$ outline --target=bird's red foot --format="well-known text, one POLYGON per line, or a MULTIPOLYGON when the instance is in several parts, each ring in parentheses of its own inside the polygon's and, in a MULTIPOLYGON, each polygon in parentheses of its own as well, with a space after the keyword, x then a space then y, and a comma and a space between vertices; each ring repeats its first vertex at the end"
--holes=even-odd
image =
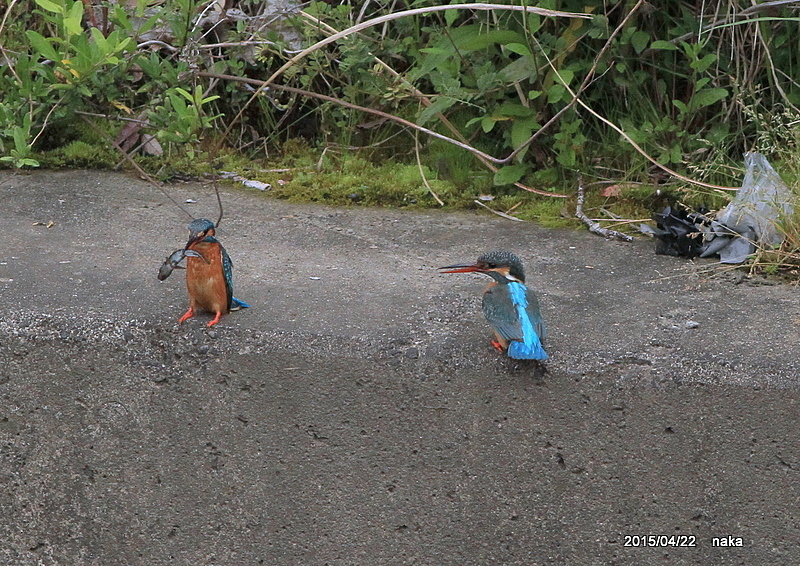
POLYGON ((501 353, 505 351, 505 349, 502 343, 496 340, 491 340, 491 344, 497 351, 501 353))
POLYGON ((220 321, 222 314, 221 312, 217 312, 215 318, 207 324, 207 327, 211 327, 218 323, 220 321))
POLYGON ((194 316, 194 310, 193 308, 189 308, 189 309, 178 321, 179 324, 185 321, 194 316))

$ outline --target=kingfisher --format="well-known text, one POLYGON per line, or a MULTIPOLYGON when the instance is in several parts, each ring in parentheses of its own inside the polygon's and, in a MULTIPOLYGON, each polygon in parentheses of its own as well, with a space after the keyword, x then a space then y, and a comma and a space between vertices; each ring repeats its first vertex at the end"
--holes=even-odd
POLYGON ((509 357, 516 359, 547 360, 548 356, 543 347, 546 331, 541 315, 538 300, 534 292, 525 286, 525 276, 523 264, 515 254, 505 251, 493 251, 482 254, 474 264, 451 265, 439 268, 442 273, 465 273, 474 272, 486 274, 494 279, 483 293, 482 307, 486 318, 495 331, 496 340, 492 340, 492 345, 499 351, 505 351, 509 357))
POLYGON ((187 253, 186 281, 189 298, 189 310, 177 321, 181 323, 195 315, 195 309, 205 310, 216 315, 206 326, 211 327, 220 321, 221 315, 250 306, 232 295, 232 261, 223 246, 215 237, 215 224, 208 219, 194 219, 188 226, 190 236, 184 250, 196 252, 200 257, 187 253))

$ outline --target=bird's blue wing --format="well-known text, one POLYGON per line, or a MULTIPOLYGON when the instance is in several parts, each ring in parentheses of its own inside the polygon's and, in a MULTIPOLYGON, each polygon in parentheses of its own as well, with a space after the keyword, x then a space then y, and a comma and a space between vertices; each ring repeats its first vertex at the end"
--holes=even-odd
POLYGON ((508 285, 504 284, 498 284, 488 288, 484 294, 482 305, 485 316, 487 320, 495 330, 503 339, 511 341, 519 341, 523 340, 523 333, 516 307, 512 299, 508 285))
POLYGON ((533 327, 541 342, 544 343, 546 339, 546 328, 542 318, 538 299, 534 292, 528 289, 526 295, 528 306, 526 310, 531 321, 533 327))
POLYGON ((517 359, 524 359, 545 360, 549 357, 543 348, 539 332, 544 333, 544 327, 539 309, 538 301, 534 294, 522 284, 517 282, 494 285, 485 292, 483 299, 483 309, 487 319, 501 337, 509 341, 507 353, 511 357, 517 359))
POLYGON ((232 276, 233 268, 233 264, 231 259, 223 246, 219 244, 222 260, 223 274, 224 274, 227 297, 228 308, 231 309, 233 296, 233 274, 232 276))
POLYGON ((222 256, 223 271, 225 279, 227 295, 228 299, 229 311, 235 311, 244 308, 249 308, 250 305, 233 296, 232 292, 233 286, 233 274, 232 276, 233 266, 232 261, 224 248, 220 245, 221 256, 222 256))

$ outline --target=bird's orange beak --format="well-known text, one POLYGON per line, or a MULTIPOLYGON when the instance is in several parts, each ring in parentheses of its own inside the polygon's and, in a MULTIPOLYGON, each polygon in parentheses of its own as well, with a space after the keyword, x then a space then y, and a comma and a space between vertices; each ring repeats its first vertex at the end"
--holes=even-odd
POLYGON ((441 273, 469 273, 473 272, 484 273, 487 271, 476 264, 461 264, 459 265, 455 265, 440 267, 437 269, 442 270, 441 273))

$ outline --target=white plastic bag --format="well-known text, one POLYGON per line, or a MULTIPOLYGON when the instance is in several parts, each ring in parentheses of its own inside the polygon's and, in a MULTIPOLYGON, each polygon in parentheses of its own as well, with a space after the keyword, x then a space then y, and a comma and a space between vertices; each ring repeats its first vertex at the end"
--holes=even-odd
POLYGON ((700 257, 706 257, 719 253, 721 263, 742 263, 748 255, 754 252, 756 243, 763 246, 775 246, 780 245, 784 237, 778 229, 778 221, 793 214, 792 193, 763 155, 755 152, 745 154, 745 175, 742 186, 730 204, 721 211, 706 233, 707 243, 700 257))

